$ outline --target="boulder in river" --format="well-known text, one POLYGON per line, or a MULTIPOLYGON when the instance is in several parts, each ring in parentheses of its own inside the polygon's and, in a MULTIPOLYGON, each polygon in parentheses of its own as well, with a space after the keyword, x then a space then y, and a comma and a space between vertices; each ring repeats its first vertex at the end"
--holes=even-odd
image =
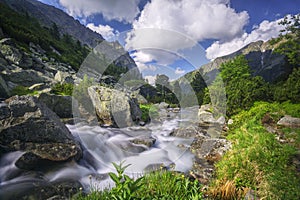
POLYGON ((135 124, 141 119, 141 114, 142 114, 136 99, 131 97, 130 94, 118 90, 105 87, 101 86, 92 86, 88 88, 88 93, 90 97, 100 124, 101 125, 105 125, 119 127, 126 127, 131 126, 135 124))
POLYGON ((82 151, 80 145, 74 139, 72 135, 65 125, 60 121, 59 117, 44 104, 39 102, 37 98, 30 96, 13 96, 5 101, 5 103, 0 104, 0 153, 15 151, 24 151, 24 153, 16 163, 17 167, 25 169, 32 169, 37 167, 41 167, 45 164, 67 161, 73 159, 77 160, 82 156, 82 151))

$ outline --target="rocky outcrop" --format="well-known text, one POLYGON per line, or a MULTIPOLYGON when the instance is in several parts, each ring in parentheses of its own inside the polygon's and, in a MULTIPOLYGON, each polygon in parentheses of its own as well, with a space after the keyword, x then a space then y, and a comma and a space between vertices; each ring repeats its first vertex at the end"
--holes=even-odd
POLYGON ((95 109, 95 111, 101 125, 105 125, 119 127, 124 127, 131 126, 135 124, 141 119, 141 112, 137 103, 136 99, 131 98, 130 94, 114 89, 107 88, 102 86, 92 86, 88 88, 88 93, 95 109))
POLYGON ((224 116, 220 116, 217 120, 214 116, 214 107, 209 104, 206 104, 201 106, 198 112, 198 117, 200 126, 206 127, 209 126, 217 126, 221 127, 225 125, 226 121, 224 116))
POLYGON ((72 159, 80 159, 82 152, 80 146, 74 139, 70 132, 57 116, 57 115, 44 105, 37 100, 37 98, 30 96, 15 96, 6 100, 5 103, 0 105, 0 144, 1 142, 0 151, 2 153, 13 151, 23 151, 25 152, 16 163, 19 168, 30 169, 43 166, 41 164, 66 161, 72 159))
POLYGON ((9 38, 4 38, 6 39, 2 39, 0 42, 1 45, 0 52, 4 57, 6 60, 14 64, 19 65, 21 62, 23 56, 22 54, 15 46, 9 38))
MULTIPOLYGON (((70 35, 77 41, 77 40, 81 42, 81 44, 85 44, 93 48, 102 43, 104 40, 102 36, 81 24, 78 20, 74 20, 74 18, 70 16, 61 10, 53 6, 47 5, 39 1, 33 0, 0 0, 1 2, 6 4, 14 10, 22 14, 26 15, 26 14, 37 19, 41 24, 43 26, 50 28, 54 22, 57 26, 61 36, 65 34, 70 35)), ((140 73, 135 62, 130 56, 118 42, 107 42, 113 50, 113 54, 118 54, 118 56, 111 60, 115 65, 121 67, 125 67, 131 70, 135 77, 142 78, 140 73)), ((107 52, 105 49, 103 52, 107 52)), ((105 56, 110 56, 109 54, 105 56)))
POLYGON ((300 127, 300 118, 297 118, 287 115, 283 117, 277 122, 277 125, 282 126, 291 127, 295 128, 300 127))
POLYGON ((30 48, 31 54, 21 51, 19 47, 9 38, 5 38, 0 41, 0 76, 3 78, 0 81, 0 87, 5 88, 1 92, 1 96, 4 97, 6 96, 2 94, 4 90, 6 94, 12 91, 15 87, 20 85, 27 87, 43 83, 43 86, 39 89, 49 89, 54 84, 58 82, 61 83, 73 83, 76 78, 75 71, 69 66, 65 64, 57 62, 48 58, 45 54, 45 51, 42 50, 40 46, 30 43, 30 48))
POLYGON ((6 83, 0 74, 0 98, 5 98, 9 97, 10 93, 8 87, 6 83))
POLYGON ((190 169, 190 174, 195 178, 199 180, 201 183, 206 184, 210 181, 214 174, 214 164, 220 160, 223 156, 231 147, 231 143, 225 139, 217 138, 211 138, 209 135, 205 134, 198 134, 194 139, 190 147, 190 151, 195 155, 193 166, 191 170, 190 169))
POLYGON ((69 74, 71 73, 59 71, 55 74, 54 80, 55 78, 55 82, 56 81, 60 83, 67 83, 74 84, 75 77, 71 75, 69 74))
POLYGON ((72 103, 73 99, 75 101, 71 96, 65 96, 52 94, 44 93, 43 93, 38 97, 39 101, 40 101, 47 105, 47 107, 57 114, 60 118, 73 118, 72 103))

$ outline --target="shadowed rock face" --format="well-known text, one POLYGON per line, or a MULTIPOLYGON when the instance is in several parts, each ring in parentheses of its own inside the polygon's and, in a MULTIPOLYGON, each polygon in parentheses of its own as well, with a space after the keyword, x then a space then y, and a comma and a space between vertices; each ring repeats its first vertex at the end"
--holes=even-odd
POLYGON ((76 101, 70 96, 66 96, 58 95, 43 93, 39 96, 39 101, 40 101, 47 105, 47 107, 51 109, 54 112, 61 118, 73 118, 72 107, 72 101, 76 101))
POLYGON ((6 104, 1 104, 0 109, 0 144, 1 142, 0 153, 3 153, 13 151, 23 151, 25 152, 15 164, 20 168, 27 169, 31 169, 36 167, 40 167, 40 164, 65 161, 72 159, 79 159, 82 153, 80 145, 76 142, 71 134, 64 124, 60 120, 57 115, 34 97, 30 96, 14 96, 5 101, 6 104))

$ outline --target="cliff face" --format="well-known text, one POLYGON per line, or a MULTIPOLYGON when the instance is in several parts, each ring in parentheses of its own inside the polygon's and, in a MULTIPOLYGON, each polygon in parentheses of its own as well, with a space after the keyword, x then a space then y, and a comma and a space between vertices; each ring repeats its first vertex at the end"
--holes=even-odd
MULTIPOLYGON (((273 82, 279 79, 288 75, 292 70, 291 66, 289 66, 285 56, 278 54, 274 52, 274 46, 271 45, 270 42, 257 41, 249 44, 241 49, 231 54, 221 57, 217 58, 211 62, 202 66, 198 69, 202 75, 207 77, 210 81, 215 76, 222 63, 226 62, 233 59, 239 55, 244 55, 248 61, 252 75, 257 76, 261 76, 268 82, 273 82)), ((192 72, 184 76, 190 81, 192 78, 192 72)))

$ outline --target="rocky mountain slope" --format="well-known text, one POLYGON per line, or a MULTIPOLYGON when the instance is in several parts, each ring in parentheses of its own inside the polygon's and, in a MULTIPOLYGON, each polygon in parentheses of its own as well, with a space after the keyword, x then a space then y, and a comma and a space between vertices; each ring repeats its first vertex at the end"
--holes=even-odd
POLYGON ((239 55, 244 55, 248 62, 252 72, 252 75, 257 76, 262 76, 266 82, 273 82, 285 77, 291 72, 292 68, 288 63, 286 57, 283 55, 278 54, 274 52, 274 45, 271 45, 270 41, 265 42, 261 41, 256 41, 258 42, 253 42, 249 44, 237 51, 231 54, 217 58, 211 62, 202 66, 198 69, 185 75, 184 78, 190 81, 193 79, 195 71, 198 71, 205 77, 209 80, 213 80, 217 72, 220 68, 222 63, 226 62, 233 59, 239 55))
MULTIPOLYGON (((60 9, 42 3, 36 0, 0 0, 0 3, 7 5, 12 9, 18 13, 25 16, 29 16, 33 18, 38 20, 42 27, 45 27, 51 30, 54 24, 56 25, 60 36, 69 35, 75 40, 73 41, 78 41, 82 44, 93 48, 102 42, 105 41, 101 35, 89 29, 80 23, 79 21, 68 15, 60 9)), ((116 66, 131 69, 135 69, 136 73, 138 73, 137 67, 133 59, 129 55, 120 45, 115 43, 111 43, 111 47, 117 52, 118 57, 115 56, 113 62, 116 66)))
POLYGON ((76 20, 62 11, 52 6, 47 5, 35 0, 0 0, 0 3, 4 3, 8 5, 14 10, 18 12, 18 13, 27 14, 34 18, 39 19, 39 22, 44 26, 50 28, 54 22, 58 26, 61 35, 68 34, 79 40, 82 44, 86 44, 92 47, 96 46, 98 42, 100 42, 104 40, 102 36, 85 27, 76 20))

